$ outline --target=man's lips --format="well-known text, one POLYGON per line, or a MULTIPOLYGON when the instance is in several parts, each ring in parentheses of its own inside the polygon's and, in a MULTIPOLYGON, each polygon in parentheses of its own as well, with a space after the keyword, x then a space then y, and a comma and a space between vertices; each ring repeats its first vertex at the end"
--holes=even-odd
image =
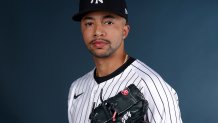
POLYGON ((96 48, 100 49, 101 48, 102 48, 106 45, 110 43, 108 40, 107 40, 98 39, 94 40, 90 42, 91 44, 92 45, 96 48))

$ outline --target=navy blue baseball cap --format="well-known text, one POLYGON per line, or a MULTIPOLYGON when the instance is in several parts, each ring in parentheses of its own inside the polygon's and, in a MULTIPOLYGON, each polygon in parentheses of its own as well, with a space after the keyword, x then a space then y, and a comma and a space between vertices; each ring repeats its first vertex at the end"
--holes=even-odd
POLYGON ((82 18, 87 14, 91 12, 98 11, 106 11, 114 13, 124 18, 128 21, 128 15, 127 6, 125 0, 80 0, 79 7, 79 12, 75 14, 72 18, 74 21, 81 21, 82 18))

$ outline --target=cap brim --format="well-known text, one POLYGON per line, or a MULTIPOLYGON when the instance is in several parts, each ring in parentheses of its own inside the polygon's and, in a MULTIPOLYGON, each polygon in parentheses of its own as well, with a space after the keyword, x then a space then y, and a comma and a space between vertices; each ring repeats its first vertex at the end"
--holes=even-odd
POLYGON ((82 18, 87 14, 91 12, 98 11, 105 11, 114 13, 126 19, 127 21, 127 16, 124 16, 120 11, 120 13, 116 11, 112 11, 107 9, 90 9, 92 10, 88 10, 80 12, 74 15, 72 18, 74 21, 81 21, 82 18))

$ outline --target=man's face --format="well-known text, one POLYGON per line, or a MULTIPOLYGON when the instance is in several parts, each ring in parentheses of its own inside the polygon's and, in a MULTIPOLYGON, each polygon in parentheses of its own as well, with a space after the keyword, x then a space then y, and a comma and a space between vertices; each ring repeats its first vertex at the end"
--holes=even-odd
POLYGON ((129 25, 126 24, 126 20, 123 18, 115 14, 108 12, 104 12, 100 11, 102 12, 93 12, 89 13, 82 18, 81 23, 81 29, 84 41, 88 49, 93 56, 99 58, 104 58, 110 56, 115 53, 120 53, 124 51, 124 40, 127 36, 129 31, 129 25))

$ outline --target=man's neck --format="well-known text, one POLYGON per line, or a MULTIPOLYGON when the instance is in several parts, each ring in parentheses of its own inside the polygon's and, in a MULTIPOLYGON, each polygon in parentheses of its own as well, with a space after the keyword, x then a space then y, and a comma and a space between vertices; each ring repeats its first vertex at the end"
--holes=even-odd
POLYGON ((124 54, 117 56, 111 56, 107 58, 94 58, 94 60, 96 67, 96 74, 99 78, 100 77, 106 76, 110 74, 116 70, 126 62, 128 58, 128 56, 125 52, 124 54))

